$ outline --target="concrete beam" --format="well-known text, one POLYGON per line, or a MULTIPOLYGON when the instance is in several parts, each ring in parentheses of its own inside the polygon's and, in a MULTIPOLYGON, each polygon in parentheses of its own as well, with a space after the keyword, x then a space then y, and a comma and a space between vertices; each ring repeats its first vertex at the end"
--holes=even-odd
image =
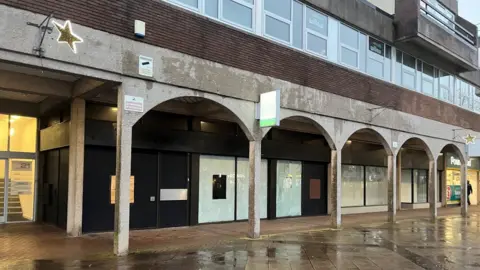
POLYGON ((50 96, 62 97, 71 98, 71 83, 63 81, 35 76, 18 73, 7 71, 2 71, 0 74, 0 89, 4 89, 10 91, 16 91, 26 93, 30 93, 39 95, 50 96))
POLYGON ((78 98, 89 99, 97 97, 100 93, 111 90, 119 85, 118 83, 114 82, 103 81, 84 77, 75 82, 72 92, 72 98, 78 98))
POLYGON ((41 115, 45 114, 46 113, 63 103, 67 101, 68 100, 67 98, 51 97, 46 98, 46 99, 39 103, 39 111, 41 115))

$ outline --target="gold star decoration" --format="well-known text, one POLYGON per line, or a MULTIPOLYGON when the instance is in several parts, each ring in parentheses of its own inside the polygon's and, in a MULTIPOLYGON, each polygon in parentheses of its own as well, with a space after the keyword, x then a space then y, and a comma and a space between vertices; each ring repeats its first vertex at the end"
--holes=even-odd
POLYGON ((68 44, 71 49, 74 53, 77 53, 76 44, 77 43, 82 43, 83 39, 76 35, 72 30, 71 22, 68 20, 64 23, 63 27, 62 25, 55 21, 52 22, 55 26, 59 32, 59 37, 58 35, 57 42, 60 43, 64 43, 68 44))
POLYGON ((476 136, 471 136, 473 135, 469 134, 465 137, 462 138, 464 139, 466 144, 468 145, 469 144, 475 144, 476 136))

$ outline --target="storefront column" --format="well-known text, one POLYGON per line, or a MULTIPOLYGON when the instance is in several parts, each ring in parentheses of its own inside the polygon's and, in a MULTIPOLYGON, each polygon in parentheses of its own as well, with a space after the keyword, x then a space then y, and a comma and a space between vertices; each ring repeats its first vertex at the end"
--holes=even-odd
POLYGON ((402 170, 402 159, 401 148, 398 152, 398 153, 396 156, 396 184, 397 182, 396 189, 396 208, 397 210, 401 210, 401 190, 402 170))
POLYGON ((127 255, 129 246, 129 227, 130 205, 130 196, 129 192, 130 186, 131 164, 132 132, 132 125, 127 121, 124 106, 124 91, 119 87, 118 94, 117 130, 116 151, 116 170, 115 209, 114 232, 114 253, 119 256, 127 255))
POLYGON ((395 222, 396 220, 396 213, 397 209, 396 205, 397 199, 396 200, 397 191, 396 193, 397 188, 396 175, 396 159, 395 155, 389 155, 388 158, 388 169, 387 173, 388 181, 388 218, 389 222, 395 222))
POLYGON ((254 141, 250 141, 249 158, 249 223, 248 236, 255 239, 260 237, 260 189, 261 167, 261 138, 254 141))
POLYGON ((461 184, 461 213, 463 217, 467 217, 468 213, 467 193, 467 186, 468 182, 467 181, 467 164, 463 163, 462 163, 460 168, 461 184))
POLYGON ((330 173, 331 183, 330 196, 332 208, 331 215, 331 220, 333 228, 339 228, 341 225, 341 197, 342 199, 341 192, 341 151, 332 150, 331 153, 330 173))
POLYGON ((437 214, 438 184, 437 163, 437 162, 436 158, 434 159, 429 161, 429 166, 428 187, 428 199, 430 207, 430 217, 433 221, 437 218, 437 214))
POLYGON ((77 98, 73 100, 71 107, 71 115, 69 137, 69 162, 68 185, 67 219, 67 234, 70 236, 77 237, 81 235, 82 231, 83 192, 84 155, 85 123, 85 100, 77 98))
POLYGON ((443 161, 443 168, 441 186, 442 184, 441 191, 441 201, 442 207, 447 207, 447 163, 445 154, 444 154, 442 159, 443 161))

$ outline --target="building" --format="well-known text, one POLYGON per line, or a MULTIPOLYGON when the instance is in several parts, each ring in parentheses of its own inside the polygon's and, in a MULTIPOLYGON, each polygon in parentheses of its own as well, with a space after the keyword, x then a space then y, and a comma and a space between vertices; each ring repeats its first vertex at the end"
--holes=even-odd
MULTIPOLYGON (((467 155, 465 137, 480 133, 480 111, 477 27, 460 16, 454 0, 398 0, 378 1, 350 0, 146 0, 90 1, 0 0, 0 155, 1 195, 0 222, 40 221, 64 228, 73 237, 83 233, 115 230, 115 253, 127 253, 129 229, 157 228, 249 220, 249 236, 259 237, 260 220, 312 215, 332 215, 332 226, 340 227, 342 214, 354 213, 385 212, 393 222, 399 209, 430 208, 430 216, 436 219, 438 207, 446 207, 459 198, 458 192, 466 192, 467 174, 478 188, 478 172, 468 170, 468 160, 478 165, 478 159, 467 155), (279 126, 260 128, 256 110, 260 95, 276 89, 280 94, 279 126)), ((461 212, 467 214, 466 198, 460 196, 461 212)))

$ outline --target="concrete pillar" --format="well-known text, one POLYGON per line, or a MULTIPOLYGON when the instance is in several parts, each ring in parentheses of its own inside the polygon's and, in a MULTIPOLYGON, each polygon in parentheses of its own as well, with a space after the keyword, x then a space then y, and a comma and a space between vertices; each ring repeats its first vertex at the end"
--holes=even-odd
POLYGON ((85 129, 85 100, 77 98, 73 100, 71 107, 71 115, 69 135, 69 163, 68 186, 67 219, 67 234, 70 236, 77 237, 82 234, 82 222, 83 200, 83 185, 84 163, 84 151, 85 129))
POLYGON ((437 209, 438 187, 437 166, 437 161, 435 157, 434 159, 429 161, 429 166, 428 187, 428 199, 430 206, 430 216, 431 220, 436 220, 437 216, 437 209))
POLYGON ((129 239, 129 228, 130 206, 130 194, 129 194, 131 170, 131 159, 132 137, 132 127, 125 117, 126 113, 124 109, 124 92, 121 86, 118 91, 117 131, 116 154, 116 173, 115 208, 114 233, 114 253, 119 256, 128 255, 129 239))
POLYGON ((259 139, 254 141, 250 141, 249 158, 249 220, 248 237, 255 239, 260 237, 260 192, 261 170, 261 139, 259 139))
POLYGON ((396 220, 396 213, 397 209, 396 205, 397 201, 396 196, 397 194, 396 189, 397 191, 396 172, 396 159, 395 155, 389 155, 388 158, 388 167, 387 171, 388 185, 388 221, 391 222, 395 222, 396 220))
POLYGON ((396 184, 397 182, 396 191, 396 206, 397 210, 401 210, 401 192, 402 168, 402 155, 401 148, 396 156, 396 184))
POLYGON ((447 207, 447 193, 446 195, 447 187, 447 168, 446 159, 444 155, 442 159, 443 161, 443 166, 442 179, 441 186, 442 184, 441 192, 442 190, 441 197, 441 201, 442 207, 447 207))
POLYGON ((463 162, 460 168, 461 180, 461 195, 461 213, 463 217, 467 217, 468 216, 468 212, 467 193, 467 183, 468 185, 467 178, 467 164, 463 162))
POLYGON ((331 150, 331 161, 330 165, 331 167, 330 171, 331 175, 331 185, 330 194, 332 209, 331 213, 331 217, 332 227, 337 228, 341 227, 341 197, 342 199, 341 190, 341 151, 331 150))

